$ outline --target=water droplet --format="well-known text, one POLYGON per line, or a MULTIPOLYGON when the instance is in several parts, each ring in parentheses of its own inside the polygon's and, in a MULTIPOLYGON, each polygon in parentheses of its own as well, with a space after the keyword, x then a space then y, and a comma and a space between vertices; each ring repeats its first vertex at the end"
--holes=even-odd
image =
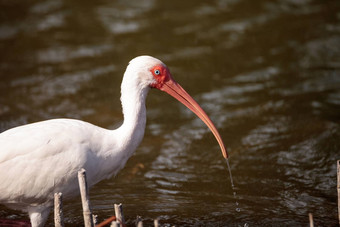
POLYGON ((233 179, 230 166, 229 161, 227 158, 226 160, 229 173, 230 180, 231 182, 231 186, 233 190, 235 186, 234 185, 233 179))
MULTIPOLYGON (((227 158, 226 160, 229 172, 230 179, 231 183, 231 185, 233 192, 233 196, 235 200, 237 200, 236 194, 237 195, 235 186, 233 180, 231 170, 229 163, 229 161, 227 158)), ((236 208, 236 212, 240 212, 242 210, 239 207, 239 203, 237 201, 235 202, 236 208)))

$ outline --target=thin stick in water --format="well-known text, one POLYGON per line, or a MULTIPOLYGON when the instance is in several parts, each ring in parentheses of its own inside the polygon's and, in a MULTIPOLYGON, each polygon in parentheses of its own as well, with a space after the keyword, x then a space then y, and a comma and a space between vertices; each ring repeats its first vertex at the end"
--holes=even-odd
POLYGON ((310 227, 314 227, 314 224, 313 217, 312 213, 309 213, 309 219, 310 227))
POLYGON ((123 208, 121 203, 119 204, 114 204, 115 213, 117 221, 119 221, 123 226, 125 223, 125 222, 123 214, 123 208))
POLYGON ((63 213, 62 206, 62 193, 55 193, 54 196, 54 219, 55 227, 64 227, 63 213))
POLYGON ((97 226, 98 222, 97 217, 98 219, 98 215, 92 214, 93 224, 95 226, 97 226))
POLYGON ((84 222, 85 227, 92 227, 94 226, 93 221, 92 212, 90 206, 89 196, 89 192, 86 177, 86 173, 85 169, 80 169, 82 170, 78 171, 78 178, 82 203, 83 210, 84 222))
POLYGON ((143 227, 143 224, 141 216, 137 216, 136 224, 137 222, 136 226, 139 227, 143 227))
POLYGON ((119 221, 113 221, 110 226, 111 227, 120 227, 121 226, 119 221))
POLYGON ((154 222, 154 227, 159 227, 159 223, 158 219, 155 219, 154 222))

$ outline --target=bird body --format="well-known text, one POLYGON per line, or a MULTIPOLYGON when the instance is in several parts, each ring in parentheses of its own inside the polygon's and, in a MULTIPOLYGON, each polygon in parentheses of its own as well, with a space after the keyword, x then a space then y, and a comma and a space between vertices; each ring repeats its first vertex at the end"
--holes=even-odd
POLYGON ((124 165, 128 158, 126 154, 133 152, 120 149, 117 140, 119 136, 117 132, 108 130, 98 127, 86 122, 69 119, 56 119, 26 125, 11 129, 1 134, 0 139, 1 149, 7 151, 5 156, 1 155, 0 166, 0 202, 2 203, 19 205, 44 203, 50 201, 55 192, 62 191, 65 197, 76 195, 78 194, 78 185, 76 172, 82 168, 87 169, 88 182, 90 186, 117 173, 124 165), (21 185, 25 185, 28 190, 23 190, 21 185))
POLYGON ((160 60, 147 56, 141 56, 132 60, 128 66, 124 75, 121 87, 121 100, 124 118, 122 125, 114 130, 105 129, 83 121, 70 119, 56 119, 43 121, 13 128, 0 134, 0 203, 12 208, 28 212, 32 226, 43 226, 53 205, 53 197, 55 192, 62 192, 65 199, 73 197, 79 194, 77 172, 82 168, 87 170, 88 187, 90 187, 102 180, 109 178, 123 168, 125 164, 137 148, 143 138, 146 124, 146 114, 145 101, 150 88, 156 88, 163 90, 176 98, 197 114, 212 130, 219 142, 224 156, 227 157, 226 151, 222 149, 223 143, 212 123, 201 109, 194 104, 190 106, 194 101, 186 97, 187 93, 173 80, 167 67, 160 60))

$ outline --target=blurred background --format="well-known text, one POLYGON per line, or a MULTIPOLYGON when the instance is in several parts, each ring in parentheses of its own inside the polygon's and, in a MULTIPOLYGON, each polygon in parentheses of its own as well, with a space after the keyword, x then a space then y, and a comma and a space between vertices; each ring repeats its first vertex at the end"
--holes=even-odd
MULTIPOLYGON (((151 90, 147 100, 147 126, 144 140, 125 168, 114 178, 101 183, 90 189, 93 211, 102 220, 113 215, 113 203, 123 203, 125 218, 132 226, 137 215, 141 215, 146 226, 156 218, 165 226, 307 226, 309 213, 313 213, 315 225, 337 226, 336 161, 340 156, 340 0, 216 0, 212 1, 186 0, 161 1, 157 0, 78 1, 54 0, 18 1, 0 0, 0 132, 18 125, 54 118, 77 118, 112 130, 121 124, 120 85, 127 64, 133 57, 146 54, 159 58, 168 65, 174 78, 201 104, 218 128, 229 150, 231 166, 236 190, 232 190, 228 172, 215 138, 201 121, 181 104, 162 92, 151 90)), ((82 224, 80 197, 64 203, 64 214, 68 227, 82 224)), ((26 214, 0 206, 0 218, 27 219, 26 214)), ((53 216, 50 214, 49 225, 53 227, 53 216)))

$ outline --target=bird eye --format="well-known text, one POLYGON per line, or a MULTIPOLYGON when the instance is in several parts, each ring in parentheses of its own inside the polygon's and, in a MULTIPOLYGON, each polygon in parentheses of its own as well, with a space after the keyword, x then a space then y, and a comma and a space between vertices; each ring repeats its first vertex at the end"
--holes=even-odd
POLYGON ((156 69, 155 71, 154 69, 154 74, 156 75, 160 75, 160 70, 156 69))

